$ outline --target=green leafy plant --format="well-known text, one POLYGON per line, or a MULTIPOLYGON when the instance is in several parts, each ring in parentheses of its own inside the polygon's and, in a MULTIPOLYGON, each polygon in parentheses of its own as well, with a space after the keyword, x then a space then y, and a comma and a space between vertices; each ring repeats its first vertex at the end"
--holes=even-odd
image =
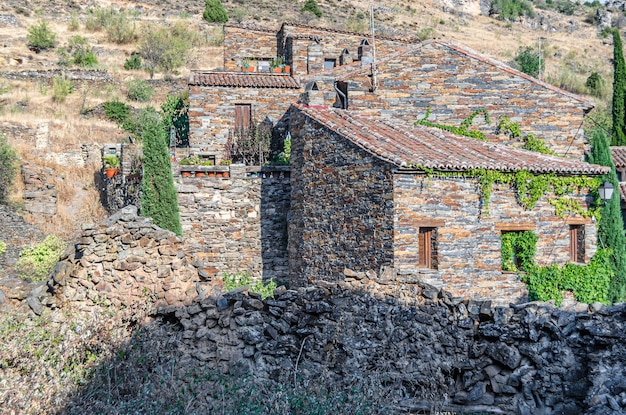
POLYGON ((57 50, 60 57, 59 63, 63 66, 67 66, 73 64, 83 67, 90 67, 95 66, 98 62, 87 39, 79 35, 75 35, 69 39, 66 46, 57 50))
POLYGON ((57 76, 53 78, 53 100, 56 102, 64 102, 68 95, 72 93, 74 88, 71 81, 62 76, 57 76))
POLYGON ((224 159, 220 161, 220 165, 223 166, 230 166, 232 164, 232 160, 228 159, 224 159))
POLYGON ((103 107, 105 116, 110 119, 116 122, 118 126, 122 126, 129 117, 131 113, 131 107, 119 101, 108 101, 103 103, 103 107))
POLYGON ((105 168, 118 168, 122 165, 118 156, 114 154, 103 155, 103 160, 105 168))
POLYGON ((220 0, 206 0, 205 4, 205 8, 203 14, 203 19, 208 22, 213 23, 224 23, 228 22, 228 15, 222 4, 220 0))
POLYGON ((273 164, 280 165, 290 165, 291 145, 291 141, 290 137, 283 140, 283 150, 277 154, 273 161, 273 164))
POLYGON ((194 44, 197 40, 193 33, 189 31, 185 25, 179 23, 170 28, 165 28, 155 25, 147 26, 142 37, 138 50, 144 62, 145 66, 150 73, 150 78, 153 78, 155 71, 160 70, 166 73, 172 72, 184 64, 194 44))
POLYGON ((179 164, 182 165, 196 166, 201 164, 201 157, 198 155, 192 155, 184 158, 180 160, 179 164))
POLYGON ((597 97, 604 97, 606 93, 606 81, 601 75, 594 71, 589 76, 586 80, 585 85, 588 89, 591 94, 597 97))
POLYGON ((520 47, 517 54, 514 59, 514 63, 515 62, 519 70, 531 76, 536 77, 544 70, 544 61, 537 51, 535 51, 533 47, 528 46, 526 47, 520 47))
POLYGON ((475 130, 468 130, 476 116, 483 114, 487 124, 491 121, 487 109, 479 109, 475 111, 457 127, 443 124, 434 123, 427 121, 430 115, 430 106, 426 112, 425 116, 421 119, 415 122, 414 125, 421 125, 438 128, 447 131, 460 135, 479 139, 485 141, 486 139, 485 135, 481 131, 475 130))
POLYGON ((524 149, 537 152, 543 154, 554 155, 555 153, 546 146, 545 141, 531 133, 528 133, 524 138, 525 143, 523 147, 524 149))
POLYGON ((133 101, 143 102, 147 102, 151 99, 155 92, 154 88, 144 80, 140 79, 131 79, 126 83, 127 91, 127 98, 133 101))
POLYGON ((317 2, 314 0, 306 0, 303 6, 300 10, 300 12, 310 12, 316 16, 318 18, 322 16, 322 12, 319 9, 317 2))
POLYGON ((125 60, 123 67, 127 70, 136 70, 141 69, 142 65, 141 55, 138 53, 132 53, 130 57, 125 60))
POLYGON ((9 192, 18 172, 18 158, 16 150, 8 143, 6 135, 0 134, 0 203, 6 203, 9 192))
POLYGON ((49 27, 45 21, 41 20, 37 25, 30 26, 28 29, 27 40, 29 49, 38 53, 44 50, 53 49, 56 45, 56 35, 49 27))
POLYGON ((189 104, 189 100, 188 91, 177 95, 168 95, 161 106, 161 112, 164 124, 164 127, 168 132, 172 126, 175 128, 176 138, 175 147, 189 147, 189 118, 188 114, 189 104))
POLYGON ((262 299, 270 298, 274 298, 274 291, 277 286, 274 280, 272 279, 265 283, 260 280, 255 281, 247 274, 243 272, 240 272, 232 274, 225 273, 222 279, 224 283, 223 291, 230 291, 237 288, 247 286, 250 292, 252 292, 260 294, 262 299))
POLYGON ((70 21, 68 24, 68 30, 71 31, 76 31, 80 28, 80 24, 77 12, 72 12, 71 14, 70 21))
POLYGON ((65 244, 60 238, 55 235, 48 235, 42 242, 32 247, 22 250, 19 258, 16 264, 16 268, 21 278, 31 281, 41 281, 45 279, 52 270, 59 259, 65 248, 65 244))
POLYGON ((4 253, 6 250, 7 246, 5 242, 1 240, 0 241, 0 255, 4 253))
POLYGON ((535 13, 531 2, 524 0, 496 0, 491 3, 490 15, 497 15, 498 20, 505 20, 512 21, 516 20, 521 16, 534 17, 535 13))
POLYGON ((523 231, 519 232, 504 232, 501 236, 501 264, 503 271, 529 271, 534 265, 534 259, 536 251, 536 245, 538 238, 533 231, 523 231))

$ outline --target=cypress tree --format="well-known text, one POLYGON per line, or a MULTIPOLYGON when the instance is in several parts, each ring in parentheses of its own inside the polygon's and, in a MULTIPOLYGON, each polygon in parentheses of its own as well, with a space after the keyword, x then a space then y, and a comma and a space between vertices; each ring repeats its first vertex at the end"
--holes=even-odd
POLYGON ((141 206, 141 212, 142 216, 153 218, 155 224, 162 228, 170 230, 180 236, 182 232, 179 215, 177 195, 174 185, 168 149, 168 136, 165 130, 160 116, 154 109, 149 108, 142 111, 140 117, 142 126, 141 133, 144 153, 141 206))
POLYGON ((228 21, 228 17, 227 13, 222 4, 220 0, 206 0, 205 5, 205 9, 203 13, 203 19, 209 22, 221 23, 225 23, 228 21))
POLYGON ((612 160, 608 138, 602 129, 594 129, 591 143, 591 151, 587 160, 592 163, 610 167, 612 171, 601 179, 611 181, 615 189, 612 199, 605 202, 601 209, 601 216, 598 226, 598 236, 599 248, 611 248, 613 253, 610 257, 611 266, 614 274, 612 278, 609 294, 609 299, 614 302, 626 301, 626 239, 624 235, 624 227, 621 213, 619 185, 614 164, 612 160))
POLYGON ((622 41, 618 30, 613 30, 614 55, 613 59, 614 71, 613 94, 612 105, 612 114, 613 128, 611 145, 616 146, 622 146, 626 145, 626 126, 625 99, 626 77, 626 66, 622 46, 622 41))

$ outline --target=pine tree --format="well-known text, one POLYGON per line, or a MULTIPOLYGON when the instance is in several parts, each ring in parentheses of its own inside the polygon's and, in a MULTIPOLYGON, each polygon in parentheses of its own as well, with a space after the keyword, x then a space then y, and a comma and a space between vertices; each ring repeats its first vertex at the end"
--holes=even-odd
POLYGON ((225 23, 228 21, 228 17, 227 13, 222 4, 220 0, 206 0, 205 5, 205 9, 203 13, 203 19, 208 22, 221 23, 225 23))
POLYGON ((168 137, 160 117, 154 109, 150 108, 143 110, 140 117, 142 121, 141 136, 143 143, 143 169, 141 211, 142 216, 153 218, 155 224, 162 228, 170 230, 178 235, 182 235, 176 190, 174 186, 168 146, 168 137))
POLYGON ((611 155, 608 138, 602 129, 595 129, 591 141, 591 151, 587 160, 592 163, 610 167, 612 171, 602 178, 611 182, 615 190, 612 199, 606 202, 602 207, 600 220, 598 224, 598 235, 599 247, 612 249, 613 253, 610 257, 611 264, 614 274, 611 283, 609 297, 613 302, 626 301, 626 239, 624 235, 624 227, 621 213, 619 185, 611 155))
POLYGON ((625 99, 626 77, 626 66, 622 46, 622 41, 618 30, 613 30, 614 55, 613 59, 614 71, 612 110, 613 129, 611 145, 616 146, 622 146, 626 145, 626 126, 625 99))

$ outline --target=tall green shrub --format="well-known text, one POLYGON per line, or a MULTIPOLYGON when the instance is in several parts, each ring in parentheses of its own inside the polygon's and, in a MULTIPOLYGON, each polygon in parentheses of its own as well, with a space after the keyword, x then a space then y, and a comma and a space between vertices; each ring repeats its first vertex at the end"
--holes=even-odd
POLYGON ((535 51, 532 47, 528 46, 526 47, 521 47, 518 49, 518 53, 514 60, 521 71, 533 77, 537 77, 544 68, 544 63, 539 53, 535 51))
POLYGON ((625 95, 626 81, 626 66, 623 53, 621 36, 617 30, 613 30, 613 36, 614 48, 613 55, 614 77, 613 88, 612 111, 613 129, 612 134, 611 145, 616 146, 622 146, 626 145, 625 95))
POLYGON ((12 184, 17 174, 18 164, 17 166, 18 158, 15 149, 8 144, 6 135, 0 134, 0 203, 5 203, 12 184))
POLYGON ((52 49, 56 46, 56 35, 49 27, 46 22, 42 20, 39 23, 28 28, 27 40, 28 48, 38 53, 43 50, 52 49))
POLYGON ((153 218, 155 224, 165 229, 171 230, 178 235, 182 235, 176 190, 174 186, 168 146, 168 136, 164 129, 162 119, 154 109, 149 108, 141 112, 141 133, 144 155, 141 206, 141 212, 142 216, 153 218))
POLYGON ((601 216, 598 226, 598 234, 599 248, 609 248, 613 251, 609 259, 613 273, 609 293, 609 299, 614 302, 626 300, 626 239, 624 235, 624 227, 621 213, 619 185, 611 155, 608 138, 601 129, 594 129, 591 143, 591 150, 587 160, 592 163, 610 167, 612 171, 602 179, 611 182, 615 189, 612 199, 604 203, 601 210, 601 216))
POLYGON ((228 17, 227 13, 222 4, 220 0, 206 0, 205 4, 205 8, 203 14, 203 19, 208 22, 221 23, 225 23, 228 21, 228 17))
POLYGON ((168 95, 165 102, 161 105, 161 109, 165 130, 169 131, 170 127, 174 126, 176 133, 176 147, 187 147, 189 144, 189 125, 188 108, 189 106, 188 93, 184 94, 176 95, 168 95))

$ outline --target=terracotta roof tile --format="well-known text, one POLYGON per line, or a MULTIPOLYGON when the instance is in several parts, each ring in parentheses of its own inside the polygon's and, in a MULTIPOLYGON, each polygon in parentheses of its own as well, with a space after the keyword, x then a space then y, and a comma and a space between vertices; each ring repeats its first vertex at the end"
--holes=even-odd
POLYGON ((610 147, 612 156, 613 162, 616 168, 622 168, 626 167, 626 146, 612 146, 614 147, 610 147))
POLYGON ((300 87, 297 81, 292 76, 284 74, 255 73, 233 72, 219 72, 191 71, 188 85, 207 86, 236 87, 249 88, 275 88, 296 89, 300 87))
POLYGON ((485 169, 511 172, 525 170, 535 173, 552 173, 574 175, 599 175, 607 173, 609 168, 591 164, 514 148, 503 144, 491 143, 457 135, 439 129, 422 126, 410 127, 374 117, 360 115, 348 111, 325 107, 294 104, 294 107, 312 119, 344 137, 358 146, 384 160, 402 168, 410 169, 412 165, 422 166, 439 171, 466 171, 470 169, 485 169))

